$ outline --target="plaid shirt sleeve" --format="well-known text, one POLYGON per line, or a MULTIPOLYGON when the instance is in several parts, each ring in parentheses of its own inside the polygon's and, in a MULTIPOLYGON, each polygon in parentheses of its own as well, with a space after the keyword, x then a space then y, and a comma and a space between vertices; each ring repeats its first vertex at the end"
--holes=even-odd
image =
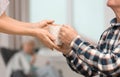
POLYGON ((107 75, 112 75, 117 73, 118 72, 119 74, 120 68, 120 45, 117 45, 117 46, 114 50, 109 53, 103 53, 103 52, 98 50, 98 49, 91 45, 87 42, 85 42, 82 40, 81 39, 78 35, 75 40, 71 43, 72 50, 78 55, 78 57, 88 64, 90 67, 94 67, 95 69, 107 75))
POLYGON ((89 66, 79 58, 78 57, 74 51, 72 50, 67 56, 63 55, 66 57, 68 65, 69 65, 71 69, 77 73, 81 74, 87 77, 91 77, 97 75, 98 73, 98 72, 91 68, 89 67, 91 66, 89 66))

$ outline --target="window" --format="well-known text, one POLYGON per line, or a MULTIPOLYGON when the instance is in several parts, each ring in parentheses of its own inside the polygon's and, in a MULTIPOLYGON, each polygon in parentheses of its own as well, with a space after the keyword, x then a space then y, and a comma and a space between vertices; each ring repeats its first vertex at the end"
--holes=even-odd
POLYGON ((38 21, 46 19, 53 19, 57 22, 55 23, 62 24, 67 23, 68 20, 71 20, 67 18, 71 18, 72 18, 73 26, 78 32, 84 34, 89 37, 94 38, 92 39, 98 40, 100 36, 103 31, 105 25, 104 18, 104 2, 106 1, 102 0, 91 0, 93 1, 87 0, 76 0, 72 1, 72 8, 67 5, 72 0, 66 1, 68 0, 39 0, 33 1, 35 0, 30 0, 30 20, 31 22, 38 21), (70 14, 73 14, 72 17, 71 16, 67 16, 69 12, 68 13, 68 9, 71 9, 73 13, 70 14))
POLYGON ((89 0, 74 0, 74 14, 73 12, 74 16, 73 14, 74 18, 74 26, 78 32, 84 34, 89 37, 91 37, 93 39, 98 40, 100 36, 104 29, 105 24, 104 19, 104 1, 102 0, 91 0, 93 1, 89 0))
POLYGON ((66 0, 51 0, 53 1, 49 0, 30 0, 30 20, 31 22, 38 21, 46 19, 52 19, 56 21, 56 23, 61 24, 66 23, 66 0))

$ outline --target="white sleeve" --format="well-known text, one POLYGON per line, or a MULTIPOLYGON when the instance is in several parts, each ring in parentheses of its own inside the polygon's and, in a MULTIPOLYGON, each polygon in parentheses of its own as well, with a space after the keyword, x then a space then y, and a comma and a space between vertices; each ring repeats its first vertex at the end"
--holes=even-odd
POLYGON ((0 0, 0 16, 6 11, 7 7, 9 4, 9 0, 0 0))

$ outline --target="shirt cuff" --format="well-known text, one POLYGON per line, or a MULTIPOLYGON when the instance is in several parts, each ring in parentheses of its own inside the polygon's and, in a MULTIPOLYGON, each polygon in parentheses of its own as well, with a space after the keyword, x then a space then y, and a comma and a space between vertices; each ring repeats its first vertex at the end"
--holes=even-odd
POLYGON ((81 36, 77 36, 71 43, 71 45, 70 45, 72 50, 77 54, 82 54, 86 52, 87 50, 91 48, 92 49, 94 49, 94 46, 91 46, 90 43, 86 42, 79 37, 81 36))
POLYGON ((74 39, 73 40, 70 45, 71 49, 75 52, 82 46, 84 42, 80 37, 79 35, 74 39))
POLYGON ((73 50, 72 50, 68 53, 70 54, 64 55, 66 58, 70 59, 70 58, 75 56, 75 54, 73 50))
POLYGON ((83 42, 79 35, 74 39, 73 39, 70 45, 71 49, 74 45, 74 43, 79 44, 83 42))

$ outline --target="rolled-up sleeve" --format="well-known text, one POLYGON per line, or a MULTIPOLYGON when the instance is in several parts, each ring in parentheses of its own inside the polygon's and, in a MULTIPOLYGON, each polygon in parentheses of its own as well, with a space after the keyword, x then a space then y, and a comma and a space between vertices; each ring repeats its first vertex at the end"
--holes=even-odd
POLYGON ((9 0, 0 0, 0 16, 5 12, 9 4, 9 0))

